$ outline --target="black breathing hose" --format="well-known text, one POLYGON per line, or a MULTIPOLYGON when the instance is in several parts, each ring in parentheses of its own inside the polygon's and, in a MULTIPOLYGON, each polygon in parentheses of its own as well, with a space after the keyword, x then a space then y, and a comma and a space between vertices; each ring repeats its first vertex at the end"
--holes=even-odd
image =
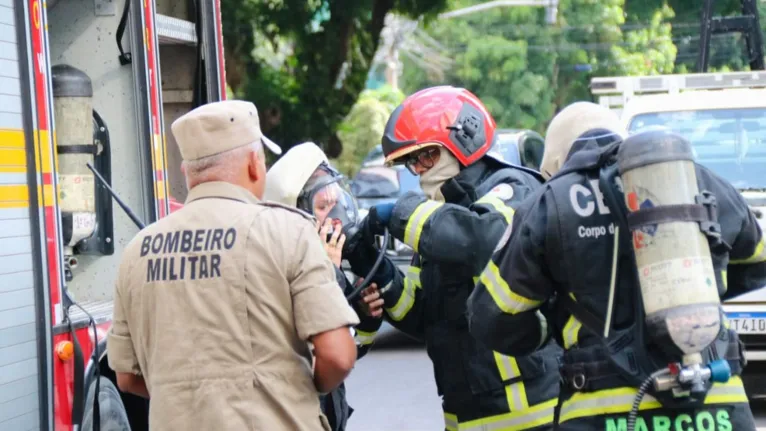
POLYGON ((639 388, 634 400, 631 411, 628 416, 627 425, 627 431, 634 431, 640 405, 645 395, 656 378, 662 375, 667 374, 668 370, 666 368, 655 372, 645 379, 639 388))
POLYGON ((652 377, 648 377, 640 386, 636 395, 633 403, 632 408, 628 416, 627 425, 627 431, 634 431, 636 420, 637 422, 637 415, 641 401, 652 383, 653 379, 652 377))
POLYGON ((376 260, 371 269, 363 280, 350 294, 345 297, 350 302, 364 290, 370 283, 372 279, 376 273, 385 256, 385 255, 389 240, 389 233, 386 227, 383 234, 383 242, 380 248, 378 256, 376 260))

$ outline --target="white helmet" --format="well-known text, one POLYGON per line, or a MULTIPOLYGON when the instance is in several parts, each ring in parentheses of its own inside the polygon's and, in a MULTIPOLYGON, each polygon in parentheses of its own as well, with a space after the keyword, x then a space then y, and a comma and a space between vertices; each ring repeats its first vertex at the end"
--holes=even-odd
POLYGON ((287 206, 296 207, 298 198, 307 182, 318 167, 323 163, 328 163, 328 159, 322 150, 313 142, 307 142, 292 147, 279 159, 275 162, 267 172, 264 199, 277 202, 287 206))
POLYGON ((565 162, 574 143, 579 137, 590 130, 605 129, 613 132, 623 138, 628 136, 619 118, 614 112, 603 106, 589 102, 576 102, 567 106, 554 117, 548 127, 546 133, 543 158, 541 162, 540 171, 543 176, 548 179, 557 173, 565 162))

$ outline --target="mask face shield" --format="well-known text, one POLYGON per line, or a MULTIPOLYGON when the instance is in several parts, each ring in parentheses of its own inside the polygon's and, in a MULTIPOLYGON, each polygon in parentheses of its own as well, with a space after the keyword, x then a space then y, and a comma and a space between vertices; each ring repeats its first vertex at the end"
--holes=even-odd
POLYGON ((334 229, 341 228, 347 233, 357 225, 360 219, 356 201, 342 175, 328 167, 322 166, 322 174, 308 183, 298 200, 298 207, 314 216, 321 225, 328 219, 332 221, 334 229))

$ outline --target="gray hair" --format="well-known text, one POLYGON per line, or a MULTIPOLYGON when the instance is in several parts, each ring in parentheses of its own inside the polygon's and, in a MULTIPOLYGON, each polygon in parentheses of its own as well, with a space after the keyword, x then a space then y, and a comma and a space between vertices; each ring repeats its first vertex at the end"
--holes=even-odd
POLYGON ((206 157, 190 161, 184 161, 183 164, 187 188, 190 188, 197 184, 212 181, 221 181, 232 182, 236 180, 236 176, 235 167, 249 156, 250 152, 256 152, 260 158, 265 156, 261 141, 257 141, 248 145, 236 148, 206 157))

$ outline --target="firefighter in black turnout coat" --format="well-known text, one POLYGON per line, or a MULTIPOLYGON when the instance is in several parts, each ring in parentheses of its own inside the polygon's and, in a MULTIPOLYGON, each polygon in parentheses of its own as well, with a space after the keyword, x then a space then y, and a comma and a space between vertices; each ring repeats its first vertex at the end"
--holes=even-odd
MULTIPOLYGON (((374 236, 387 228, 392 236, 411 246, 417 252, 409 268, 401 273, 389 260, 384 260, 374 279, 381 290, 385 303, 384 317, 397 328, 426 342, 427 351, 433 364, 438 391, 442 395, 446 430, 508 429, 519 430, 550 430, 558 392, 558 361, 561 349, 547 338, 519 357, 501 355, 470 336, 465 315, 467 300, 479 275, 513 216, 514 208, 527 196, 540 188, 541 179, 536 172, 497 160, 487 154, 496 137, 494 121, 482 103, 472 94, 464 89, 442 86, 423 90, 410 96, 394 111, 387 124, 382 146, 388 164, 403 164, 418 176, 425 196, 410 192, 393 204, 372 207, 359 234, 348 240, 349 252, 344 252, 356 274, 365 274, 375 260, 374 236)), ((545 323, 541 315, 536 325, 545 323)), ((525 333, 528 328, 515 328, 525 333)))
MULTIPOLYGON (((552 297, 557 296, 554 311, 549 314, 549 328, 565 350, 562 371, 563 379, 557 429, 570 431, 625 430, 638 386, 616 368, 613 361, 622 350, 606 351, 601 341, 604 325, 615 331, 643 329, 643 316, 637 317, 635 292, 640 294, 632 245, 636 238, 625 229, 618 229, 619 247, 616 256, 615 291, 611 326, 606 324, 617 219, 604 200, 605 185, 598 183, 601 169, 614 163, 616 153, 625 134, 616 115, 601 106, 580 101, 562 110, 549 126, 541 171, 550 180, 516 211, 509 239, 501 241, 469 301, 471 333, 490 347, 504 354, 521 355, 533 352, 544 334, 518 330, 536 325, 538 312, 552 297)), ((691 404, 667 398, 651 389, 640 404, 635 424, 635 431, 688 430, 743 431, 755 430, 754 422, 740 376, 743 365, 742 351, 737 334, 724 323, 717 339, 702 355, 708 359, 727 359, 733 374, 726 383, 714 383, 702 400, 691 404)), ((742 196, 727 182, 701 165, 694 163, 699 191, 711 191, 717 200, 721 239, 726 246, 710 247, 719 296, 725 300, 766 285, 766 257, 763 234, 742 196)), ((655 363, 669 364, 659 347, 641 343, 640 353, 655 363)), ((625 139, 684 139, 667 131, 648 131, 625 139)), ((624 201, 619 176, 614 185, 619 200, 624 201)), ((636 339, 648 340, 635 331, 636 339)))

